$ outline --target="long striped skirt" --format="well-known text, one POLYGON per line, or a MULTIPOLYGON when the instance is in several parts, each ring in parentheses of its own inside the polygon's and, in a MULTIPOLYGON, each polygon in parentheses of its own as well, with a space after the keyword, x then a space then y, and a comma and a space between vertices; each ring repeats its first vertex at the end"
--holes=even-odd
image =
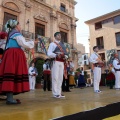
POLYGON ((17 94, 29 91, 29 86, 28 71, 27 67, 26 58, 24 54, 23 50, 22 50, 18 48, 9 48, 9 49, 5 51, 2 61, 2 63, 0 65, 0 94, 4 94, 10 92, 14 93, 12 94, 17 94))

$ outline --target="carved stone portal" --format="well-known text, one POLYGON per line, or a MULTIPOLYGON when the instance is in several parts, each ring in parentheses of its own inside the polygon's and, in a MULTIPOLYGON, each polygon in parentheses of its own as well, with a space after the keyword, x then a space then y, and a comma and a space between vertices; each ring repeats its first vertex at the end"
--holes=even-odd
POLYGON ((20 10, 17 4, 11 1, 9 2, 5 1, 7 2, 4 1, 3 3, 3 7, 13 10, 17 12, 20 12, 20 10))
POLYGON ((68 25, 65 23, 61 23, 60 22, 59 27, 64 29, 69 30, 68 25))
POLYGON ((41 13, 34 16, 35 19, 41 20, 45 22, 47 22, 47 21, 46 17, 42 14, 41 13))

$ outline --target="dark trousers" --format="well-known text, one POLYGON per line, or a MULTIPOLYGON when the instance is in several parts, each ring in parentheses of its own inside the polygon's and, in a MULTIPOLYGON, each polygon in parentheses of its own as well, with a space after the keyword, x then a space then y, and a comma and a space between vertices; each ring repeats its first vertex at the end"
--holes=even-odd
POLYGON ((70 91, 69 88, 69 79, 66 79, 63 77, 62 90, 63 91, 70 91))
POLYGON ((51 89, 50 90, 51 84, 51 75, 49 74, 44 74, 44 84, 43 88, 45 92, 46 90, 46 86, 47 88, 47 90, 50 91, 51 89))

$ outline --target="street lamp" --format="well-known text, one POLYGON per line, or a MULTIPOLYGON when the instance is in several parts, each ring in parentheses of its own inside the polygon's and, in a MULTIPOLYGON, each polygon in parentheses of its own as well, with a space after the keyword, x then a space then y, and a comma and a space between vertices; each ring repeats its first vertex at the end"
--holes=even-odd
POLYGON ((26 25, 27 23, 28 27, 28 33, 29 31, 29 24, 30 22, 28 18, 26 25))

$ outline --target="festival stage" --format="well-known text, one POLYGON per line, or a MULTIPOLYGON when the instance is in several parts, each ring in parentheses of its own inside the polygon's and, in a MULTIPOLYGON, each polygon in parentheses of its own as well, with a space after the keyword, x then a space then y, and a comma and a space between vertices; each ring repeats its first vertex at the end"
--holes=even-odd
POLYGON ((68 92, 62 93, 67 97, 65 98, 60 99, 56 98, 53 98, 52 95, 51 91, 47 91, 45 92, 41 89, 36 89, 38 90, 28 92, 23 94, 17 95, 15 96, 16 100, 17 98, 21 100, 22 104, 18 105, 7 105, 6 106, 5 101, 0 100, 0 120, 50 120, 64 116, 74 114, 79 112, 86 111, 96 108, 108 105, 113 103, 120 102, 120 90, 110 89, 108 88, 110 87, 100 87, 102 91, 103 92, 98 94, 93 92, 93 87, 88 87, 83 89, 75 88, 70 90, 73 92, 68 92))

